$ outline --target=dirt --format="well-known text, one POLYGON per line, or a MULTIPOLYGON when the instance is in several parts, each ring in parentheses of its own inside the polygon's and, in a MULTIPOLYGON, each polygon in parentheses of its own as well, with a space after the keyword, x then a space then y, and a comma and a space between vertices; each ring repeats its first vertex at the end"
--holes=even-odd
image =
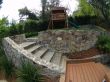
POLYGON ((5 76, 5 75, 3 71, 0 71, 0 80, 7 80, 9 82, 16 82, 16 76, 11 77, 13 78, 6 79, 5 76))
POLYGON ((93 48, 86 50, 74 53, 73 52, 70 56, 69 54, 68 57, 70 59, 80 59, 92 57, 98 55, 102 54, 101 53, 97 48, 93 48))
POLYGON ((4 80, 5 79, 5 75, 3 71, 0 71, 0 80, 4 80))

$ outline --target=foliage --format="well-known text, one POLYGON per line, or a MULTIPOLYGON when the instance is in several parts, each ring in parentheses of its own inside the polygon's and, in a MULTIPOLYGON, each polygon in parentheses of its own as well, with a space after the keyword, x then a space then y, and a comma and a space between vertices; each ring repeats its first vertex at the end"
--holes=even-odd
POLYGON ((8 21, 6 17, 5 17, 1 19, 0 20, 0 46, 1 44, 2 38, 8 36, 9 31, 8 26, 8 21))
POLYGON ((0 0, 0 7, 1 9, 1 5, 3 0, 0 0))
POLYGON ((24 23, 24 30, 26 33, 29 32, 38 31, 39 30, 38 26, 37 21, 33 20, 26 20, 24 23))
POLYGON ((31 37, 37 36, 38 34, 38 32, 28 32, 30 33, 25 33, 26 38, 31 37))
POLYGON ((7 27, 0 27, 0 43, 2 39, 2 38, 8 36, 9 29, 8 31, 7 27))
POLYGON ((44 20, 46 16, 46 12, 47 0, 41 0, 42 8, 42 13, 41 11, 42 15, 42 19, 44 20))
POLYGON ((42 21, 48 21, 50 17, 50 12, 52 8, 60 5, 60 0, 41 0, 42 7, 41 16, 42 21))
POLYGON ((104 17, 106 21, 110 23, 109 21, 110 17, 110 0, 90 0, 89 2, 97 11, 98 13, 100 11, 103 16, 104 17))
POLYGON ((24 28, 22 23, 18 23, 17 25, 16 23, 16 27, 18 31, 18 34, 23 34, 24 32, 24 28))
POLYGON ((109 54, 107 55, 103 55, 105 56, 101 57, 101 62, 107 66, 109 66, 110 68, 110 55, 109 54))
POLYGON ((9 28, 9 32, 10 36, 18 34, 18 29, 17 31, 16 23, 11 23, 10 27, 9 28))
POLYGON ((99 36, 96 46, 101 50, 105 52, 110 52, 110 39, 109 35, 103 34, 99 36))
POLYGON ((94 16, 95 14, 93 7, 86 1, 88 0, 79 0, 79 6, 78 10, 73 13, 74 16, 89 16, 87 15, 91 16, 94 16))
POLYGON ((2 61, 1 59, 2 63, 2 69, 4 70, 6 78, 9 78, 13 76, 14 72, 14 65, 13 65, 11 60, 8 60, 6 56, 5 55, 5 54, 1 57, 2 61))
POLYGON ((27 18, 27 19, 36 20, 38 19, 36 15, 36 14, 31 11, 26 7, 23 8, 18 10, 19 12, 20 20, 23 20, 27 18), (24 17, 26 18, 23 18, 24 17))
POLYGON ((34 32, 38 32, 44 30, 46 30, 48 25, 48 21, 40 21, 30 20, 26 20, 24 23, 23 28, 25 33, 34 32))
POLYGON ((87 15, 83 16, 75 16, 74 18, 75 22, 76 20, 78 24, 81 25, 91 24, 94 25, 98 22, 96 22, 97 20, 97 16, 94 16, 87 15))
POLYGON ((0 0, 0 4, 2 4, 2 0, 0 0))
POLYGON ((40 69, 37 67, 36 67, 30 63, 28 62, 23 62, 21 68, 19 68, 17 72, 17 76, 21 81, 22 82, 41 82, 42 80, 42 76, 40 74, 40 69))
POLYGON ((53 7, 59 6, 60 2, 60 0, 49 0, 51 9, 53 7))
POLYGON ((2 17, 4 18, 0 19, 0 27, 4 27, 8 26, 8 22, 7 17, 2 17))
POLYGON ((2 58, 5 53, 4 52, 1 46, 0 48, 0 71, 2 68, 2 62, 3 58, 2 58))

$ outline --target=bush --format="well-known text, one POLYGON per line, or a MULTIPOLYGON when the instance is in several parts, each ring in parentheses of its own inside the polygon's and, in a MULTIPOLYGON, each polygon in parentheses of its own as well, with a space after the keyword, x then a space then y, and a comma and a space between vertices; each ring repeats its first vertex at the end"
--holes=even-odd
POLYGON ((37 36, 38 34, 38 32, 31 32, 29 33, 25 33, 26 38, 31 37, 37 36))
POLYGON ((104 34, 103 34, 99 36, 98 39, 96 46, 101 50, 106 53, 110 52, 110 37, 108 35, 104 34))
POLYGON ((39 20, 38 25, 38 31, 43 31, 47 29, 48 27, 49 21, 44 20, 46 21, 39 20))
POLYGON ((2 66, 2 68, 5 73, 6 78, 9 78, 13 76, 14 72, 14 66, 11 60, 8 60, 6 56, 4 54, 1 58, 2 66))
POLYGON ((3 38, 9 35, 9 31, 8 27, 0 27, 0 46, 1 44, 2 38, 3 38))
POLYGON ((92 16, 87 15, 83 16, 75 16, 74 20, 75 18, 75 22, 76 20, 78 24, 81 25, 91 24, 95 25, 96 24, 97 16, 92 16))
POLYGON ((26 33, 29 32, 34 32, 39 30, 38 26, 37 21, 33 20, 26 20, 24 23, 24 30, 26 33))
POLYGON ((18 34, 18 31, 16 27, 16 24, 11 24, 11 26, 9 28, 9 32, 11 36, 18 34))
POLYGON ((21 67, 22 68, 18 69, 17 74, 17 76, 20 81, 21 82, 41 82, 42 81, 42 77, 41 79, 42 75, 41 77, 39 68, 36 67, 28 62, 27 64, 27 62, 23 62, 21 67))
POLYGON ((22 23, 18 23, 17 25, 16 23, 16 29, 17 27, 18 34, 23 34, 24 32, 24 28, 22 23))

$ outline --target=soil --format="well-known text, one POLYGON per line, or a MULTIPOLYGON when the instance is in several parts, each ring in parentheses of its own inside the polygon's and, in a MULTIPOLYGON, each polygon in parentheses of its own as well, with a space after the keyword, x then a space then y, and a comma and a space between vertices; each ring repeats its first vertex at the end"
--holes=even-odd
POLYGON ((12 78, 6 79, 5 76, 4 72, 2 71, 0 71, 0 80, 8 80, 6 81, 9 82, 16 82, 16 77, 14 75, 12 78))
POLYGON ((0 71, 0 80, 4 80, 5 78, 4 72, 2 71, 0 71))
MULTIPOLYGON (((8 82, 18 82, 15 80, 17 80, 16 76, 11 77, 13 78, 6 79, 5 76, 4 72, 1 70, 0 73, 0 80, 6 80, 8 82)), ((44 81, 42 82, 53 82, 51 79, 45 76, 43 76, 44 81)))
POLYGON ((70 59, 80 59, 92 57, 98 55, 102 54, 101 53, 97 48, 92 48, 87 50, 86 50, 74 53, 71 53, 73 54, 66 56, 70 59))

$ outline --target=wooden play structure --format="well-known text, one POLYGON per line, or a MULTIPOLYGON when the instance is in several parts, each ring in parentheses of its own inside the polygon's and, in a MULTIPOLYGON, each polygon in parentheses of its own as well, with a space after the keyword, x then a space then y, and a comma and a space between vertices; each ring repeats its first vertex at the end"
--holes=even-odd
POLYGON ((55 7, 51 9, 51 13, 50 20, 48 27, 48 29, 53 29, 55 24, 55 23, 59 23, 64 22, 64 27, 67 28, 68 28, 67 18, 66 9, 67 8, 62 7, 55 7))

